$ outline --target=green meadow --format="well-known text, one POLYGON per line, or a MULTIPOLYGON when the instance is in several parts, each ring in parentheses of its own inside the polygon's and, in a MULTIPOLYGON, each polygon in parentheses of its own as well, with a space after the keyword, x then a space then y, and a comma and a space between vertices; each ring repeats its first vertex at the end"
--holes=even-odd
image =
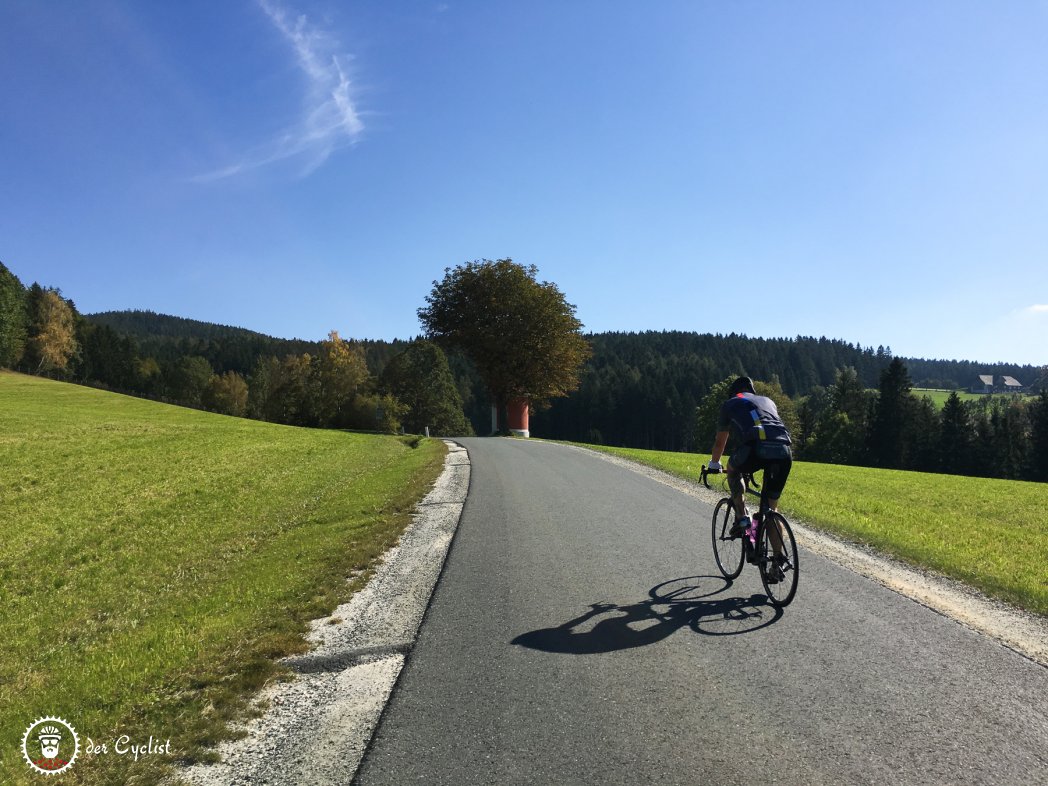
POLYGON ((1007 400, 1012 400, 1018 395, 1024 398, 1032 398, 1027 394, 1002 393, 990 394, 974 394, 966 390, 959 390, 955 391, 936 389, 914 388, 912 392, 916 397, 929 397, 937 408, 941 410, 952 392, 956 392, 961 401, 982 401, 991 398, 1003 398, 1007 400))
MULTIPOLYGON (((0 783, 33 784, 41 780, 22 759, 19 741, 28 725, 42 715, 61 716, 97 745, 127 734, 134 740, 171 739, 172 758, 193 759, 228 732, 227 721, 244 713, 248 695, 280 674, 273 658, 302 650, 307 621, 329 612, 362 585, 377 557, 398 539, 417 500, 426 493, 441 470, 445 447, 441 441, 289 427, 221 416, 0 371, 0 729, 0 783)), ((82 753, 72 768, 58 780, 64 784, 154 783, 164 771, 163 759, 82 753)))
MULTIPOLYGON (((916 566, 928 568, 978 588, 985 593, 1043 615, 1048 615, 1048 528, 1045 524, 1045 512, 1048 508, 1048 484, 800 462, 795 462, 781 504, 783 512, 815 527, 884 552, 916 566)), ((710 455, 676 453, 587 446, 628 458, 697 482, 701 465, 709 461, 710 455)))

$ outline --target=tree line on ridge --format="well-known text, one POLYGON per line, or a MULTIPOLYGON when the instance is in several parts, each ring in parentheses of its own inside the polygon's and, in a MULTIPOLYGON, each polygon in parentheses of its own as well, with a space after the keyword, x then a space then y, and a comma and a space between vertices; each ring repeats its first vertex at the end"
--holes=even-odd
MULTIPOLYGON (((531 432, 537 437, 662 450, 707 452, 712 442, 710 415, 726 379, 746 373, 776 400, 794 435, 797 459, 913 470, 1048 481, 1048 374, 1036 366, 895 358, 888 347, 864 347, 826 338, 771 339, 675 332, 587 334, 590 351, 572 392, 551 399, 531 416, 531 432), (984 373, 1014 376, 1039 391, 1038 397, 986 397, 968 402, 953 394, 941 409, 914 391, 914 386, 957 390, 984 373)), ((412 432, 451 436, 490 432, 492 399, 474 363, 461 352, 423 340, 369 341, 345 340, 333 332, 322 342, 274 338, 244 329, 138 311, 83 315, 56 289, 24 285, 0 263, 0 366, 176 404, 293 425, 412 432)))

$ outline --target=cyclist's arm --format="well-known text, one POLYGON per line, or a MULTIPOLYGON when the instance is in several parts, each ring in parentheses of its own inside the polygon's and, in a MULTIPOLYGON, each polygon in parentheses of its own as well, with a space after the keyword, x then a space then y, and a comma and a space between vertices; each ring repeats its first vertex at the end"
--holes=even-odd
POLYGON ((725 430, 717 432, 714 445, 712 451, 711 462, 719 462, 724 452, 730 431, 725 430))

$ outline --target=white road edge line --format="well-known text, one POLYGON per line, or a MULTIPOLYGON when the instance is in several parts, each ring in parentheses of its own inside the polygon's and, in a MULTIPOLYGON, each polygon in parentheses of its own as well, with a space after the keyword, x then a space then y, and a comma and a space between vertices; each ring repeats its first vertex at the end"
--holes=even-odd
POLYGON ((293 680, 275 684, 260 693, 259 702, 268 708, 262 716, 243 725, 244 738, 219 745, 220 763, 182 768, 175 776, 197 786, 266 786, 346 784, 354 777, 404 663, 406 650, 413 644, 458 525, 469 486, 470 464, 466 449, 446 439, 448 449, 443 472, 428 495, 419 503, 412 521, 396 545, 386 553, 368 584, 327 618, 313 621, 308 638, 313 646, 308 654, 287 660, 297 672, 293 680))
MULTIPOLYGON (((829 535, 791 517, 790 522, 797 533, 800 546, 823 556, 977 632, 989 636, 1010 649, 1048 668, 1048 620, 987 596, 962 583, 930 571, 923 571, 867 549, 829 535)), ((569 446, 632 470, 710 504, 715 504, 724 495, 670 474, 624 458, 578 446, 569 446)))

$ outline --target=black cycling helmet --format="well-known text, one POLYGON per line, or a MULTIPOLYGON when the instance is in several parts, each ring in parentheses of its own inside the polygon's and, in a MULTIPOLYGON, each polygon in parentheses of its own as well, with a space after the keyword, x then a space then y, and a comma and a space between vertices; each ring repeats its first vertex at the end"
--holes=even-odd
POLYGON ((742 376, 733 381, 729 389, 729 396, 733 397, 741 393, 747 392, 754 394, 756 393, 752 379, 747 376, 742 376))

